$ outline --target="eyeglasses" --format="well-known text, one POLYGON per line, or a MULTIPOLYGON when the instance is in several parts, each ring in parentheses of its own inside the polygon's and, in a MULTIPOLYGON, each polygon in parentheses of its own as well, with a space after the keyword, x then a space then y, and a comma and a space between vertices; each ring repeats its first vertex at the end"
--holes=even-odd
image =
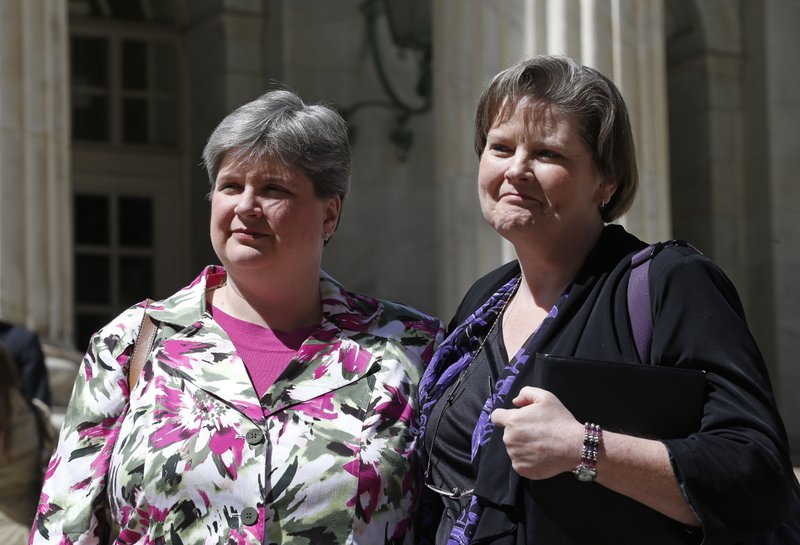
MULTIPOLYGON (((463 372, 451 394, 447 398, 445 407, 440 414, 436 425, 431 443, 431 448, 428 454, 428 458, 426 468, 424 475, 424 484, 428 489, 441 496, 454 500, 469 497, 473 494, 474 488, 462 490, 456 486, 448 490, 430 483, 430 478, 433 446, 436 440, 440 423, 445 409, 449 408, 453 403, 456 397, 456 394, 462 378, 464 374, 463 372)), ((494 382, 492 376, 488 375, 490 396, 494 394, 494 382)))
MULTIPOLYGON (((449 490, 435 485, 430 482, 431 478, 431 473, 433 449, 438 433, 439 425, 442 419, 442 414, 440 413, 431 442, 431 446, 424 475, 424 484, 428 489, 441 496, 455 500, 462 498, 471 496, 474 490, 472 488, 464 490, 454 487, 449 490)), ((454 396, 451 394, 446 401, 446 407, 452 406, 454 396)))
POLYGON ((461 498, 468 497, 472 495, 474 489, 469 489, 462 491, 457 487, 455 487, 451 490, 445 490, 427 482, 427 477, 426 479, 425 486, 430 490, 439 495, 450 499, 457 500, 461 498))
MULTIPOLYGON (((474 492, 474 488, 462 490, 457 487, 448 490, 429 483, 433 449, 438 434, 438 430, 445 410, 453 405, 454 401, 458 394, 460 385, 464 381, 477 357, 483 349, 485 344, 502 318, 507 308, 517 291, 521 282, 521 274, 520 274, 498 313, 495 317, 494 321, 475 352, 469 365, 459 375, 452 390, 447 399, 435 427, 424 475, 424 484, 428 489, 441 496, 452 499, 459 499, 471 496, 474 492)), ((489 396, 494 396, 494 381, 490 371, 488 375, 489 389, 489 396)))

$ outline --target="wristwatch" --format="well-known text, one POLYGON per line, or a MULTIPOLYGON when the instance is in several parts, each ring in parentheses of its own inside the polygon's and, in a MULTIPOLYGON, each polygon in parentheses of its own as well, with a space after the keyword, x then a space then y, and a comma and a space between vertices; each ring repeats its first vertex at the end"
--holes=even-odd
POLYGON ((576 479, 582 482, 591 482, 595 480, 597 475, 597 462, 598 450, 602 436, 602 428, 598 425, 593 423, 585 422, 584 437, 580 463, 573 471, 576 479))

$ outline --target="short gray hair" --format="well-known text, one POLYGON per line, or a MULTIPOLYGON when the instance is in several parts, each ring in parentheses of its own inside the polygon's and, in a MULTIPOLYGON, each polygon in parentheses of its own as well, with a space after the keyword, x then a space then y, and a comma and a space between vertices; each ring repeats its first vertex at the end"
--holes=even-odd
POLYGON ((638 181, 634 142, 626 105, 617 87, 599 71, 583 65, 568 57, 552 55, 539 55, 522 60, 496 75, 480 97, 475 120, 475 150, 480 158, 486 145, 487 135, 493 124, 512 114, 515 105, 525 98, 552 104, 564 113, 573 114, 578 119, 581 138, 591 151, 596 166, 601 175, 617 183, 616 192, 601 212, 604 222, 612 221, 623 215, 630 207, 637 191, 638 181))
POLYGON ((267 159, 281 161, 286 165, 298 168, 312 181, 316 197, 325 198, 337 196, 343 201, 350 188, 351 157, 346 123, 338 112, 322 104, 306 105, 299 96, 289 90, 278 89, 267 92, 256 99, 239 107, 223 119, 212 133, 203 151, 203 159, 213 189, 223 158, 231 152, 238 161, 254 163, 267 159))

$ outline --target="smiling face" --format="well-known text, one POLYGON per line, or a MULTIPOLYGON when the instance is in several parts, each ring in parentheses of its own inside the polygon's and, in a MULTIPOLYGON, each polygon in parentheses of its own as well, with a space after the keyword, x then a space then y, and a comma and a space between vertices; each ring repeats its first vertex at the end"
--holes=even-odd
POLYGON ((229 274, 253 269, 290 275, 319 269, 322 251, 324 234, 334 232, 342 201, 337 197, 321 199, 315 195, 313 183, 302 172, 277 160, 265 159, 253 165, 238 163, 229 152, 223 160, 211 194, 211 241, 217 255, 229 274))
POLYGON ((603 225, 599 210, 601 202, 608 202, 616 186, 602 178, 595 166, 591 151, 580 138, 578 122, 574 116, 561 113, 556 106, 522 99, 508 115, 500 115, 488 132, 486 145, 481 156, 478 179, 481 208, 487 221, 495 230, 514 244, 539 240, 568 248, 573 237, 586 237, 596 233, 603 225))

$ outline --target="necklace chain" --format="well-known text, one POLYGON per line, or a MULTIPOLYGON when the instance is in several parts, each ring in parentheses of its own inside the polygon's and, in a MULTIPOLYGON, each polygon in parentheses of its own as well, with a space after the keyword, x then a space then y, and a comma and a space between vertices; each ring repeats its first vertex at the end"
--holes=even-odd
MULTIPOLYGON (((477 357, 481 352, 487 340, 491 335, 497 324, 503 317, 503 315, 511 300, 517 292, 521 282, 521 274, 517 280, 508 297, 502 306, 490 328, 482 340, 478 348, 469 363, 461 372, 445 402, 445 406, 440 413, 435 426, 427 461, 424 478, 428 487, 427 481, 430 476, 430 471, 432 463, 433 449, 445 409, 453 404, 460 386, 467 376, 477 357)), ((456 497, 466 493, 455 488, 451 493, 456 497)), ((490 388, 489 396, 493 394, 493 388, 490 388)))
POLYGON ((461 384, 470 373, 468 372, 477 357, 481 352, 485 344, 497 325, 503 318, 505 312, 511 301, 519 288, 521 281, 521 276, 519 276, 515 285, 497 315, 492 325, 483 338, 479 346, 468 365, 461 372, 447 400, 447 404, 451 404, 455 398, 461 384))

